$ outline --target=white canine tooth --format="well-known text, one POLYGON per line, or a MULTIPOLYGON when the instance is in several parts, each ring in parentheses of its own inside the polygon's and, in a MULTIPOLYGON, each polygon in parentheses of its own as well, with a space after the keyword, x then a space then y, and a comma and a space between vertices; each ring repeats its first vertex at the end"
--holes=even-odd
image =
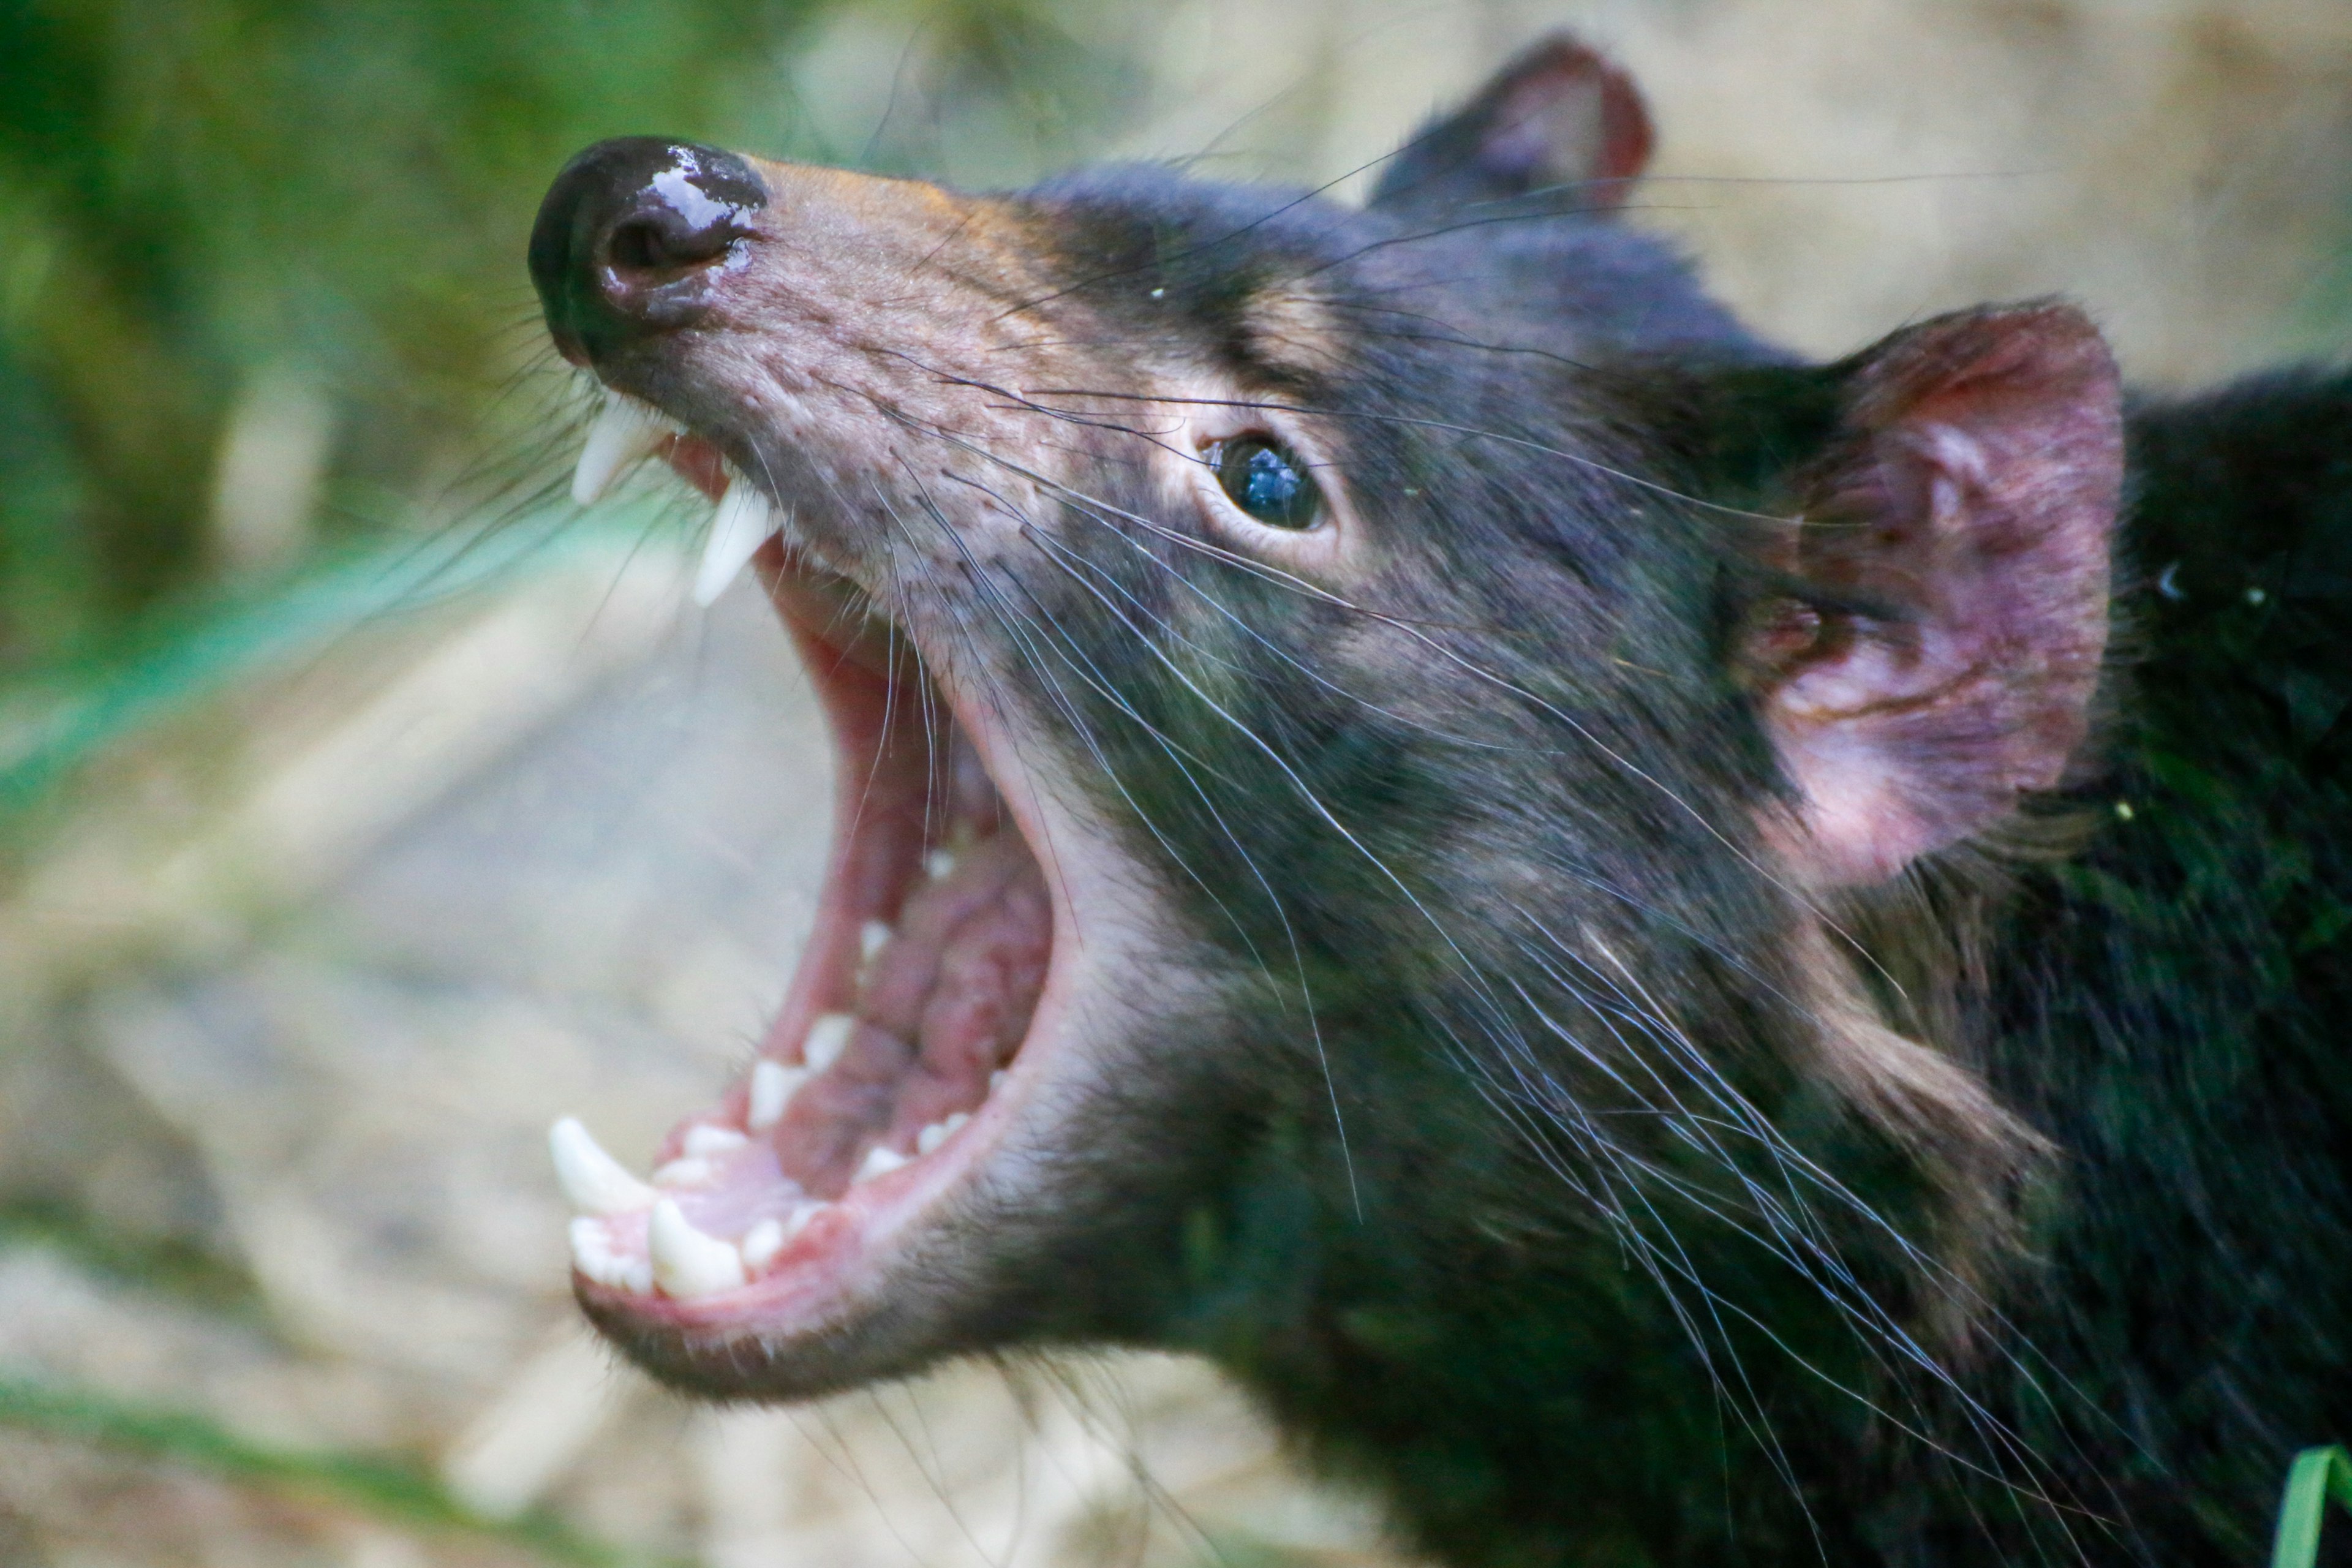
POLYGON ((652 1275, 664 1292, 676 1299, 686 1300, 740 1288, 747 1281, 743 1256, 733 1244, 704 1234, 690 1225, 675 1201, 665 1197, 655 1204, 649 1221, 648 1238, 652 1275))
POLYGON ((886 922, 879 920, 870 920, 863 923, 860 931, 861 960, 869 963, 894 935, 891 927, 886 922))
POLYGON ((704 1185, 715 1175, 715 1168, 709 1160, 687 1155, 668 1162, 654 1171, 654 1183, 657 1187, 667 1188, 704 1185))
POLYGON ((835 1013, 820 1016, 810 1026, 803 1042, 803 1059, 810 1072, 821 1073, 838 1059, 855 1026, 856 1020, 850 1015, 835 1013))
POLYGON ((650 1293, 653 1282, 649 1260, 622 1252, 614 1247, 609 1232, 602 1220, 592 1216, 578 1216, 569 1223, 569 1242, 574 1267, 584 1276, 605 1286, 639 1294, 650 1293))
POLYGON ((853 1184, 861 1184, 901 1168, 909 1163, 908 1157, 877 1144, 870 1149, 853 1178, 853 1184))
POLYGON ((718 505, 692 593, 697 605, 707 607, 725 590, 769 537, 781 531, 784 521, 757 487, 739 477, 730 484, 718 505))
POLYGON ((708 1123, 698 1123, 688 1130, 683 1141, 682 1149, 687 1155, 705 1158, 723 1154, 745 1146, 749 1141, 745 1134, 731 1128, 708 1123))
POLYGON ((750 1080, 746 1117, 747 1126, 755 1132, 772 1127, 781 1118, 797 1087, 810 1076, 808 1069, 791 1067, 770 1058, 762 1058, 753 1065, 750 1080))
POLYGON ((925 858, 925 868, 928 876, 934 881, 945 879, 952 870, 956 863, 955 854, 948 848, 940 847, 929 850, 925 858))
POLYGON ((649 405, 618 392, 607 392, 604 406, 587 435, 572 478, 572 495, 582 507, 594 504, 624 472, 652 454, 665 437, 676 432, 679 426, 649 405))
POLYGON ((550 1147, 559 1184, 574 1209, 585 1215, 608 1215, 636 1212, 655 1201, 655 1192, 605 1152, 575 1117, 558 1119, 550 1131, 550 1147))
POLYGON ((753 1273, 764 1268, 782 1247, 785 1238, 784 1228, 781 1220, 772 1217, 759 1222, 745 1233, 739 1247, 745 1267, 753 1273))

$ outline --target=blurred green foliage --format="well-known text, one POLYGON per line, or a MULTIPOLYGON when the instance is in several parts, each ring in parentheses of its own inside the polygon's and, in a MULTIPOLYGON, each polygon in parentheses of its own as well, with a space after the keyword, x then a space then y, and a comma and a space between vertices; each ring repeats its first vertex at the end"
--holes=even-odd
POLYGON ((239 569, 237 541, 222 538, 213 493, 239 424, 260 430, 259 466, 318 469, 323 505, 297 507, 311 530, 347 532, 382 526, 449 488, 483 454, 520 470, 544 398, 499 396, 541 353, 534 303, 520 262, 537 197, 568 154, 606 134, 653 131, 788 155, 889 164, 1013 130, 1031 142, 997 161, 1051 160, 1062 140, 1099 125, 1123 100, 1121 68, 1085 30, 1090 7, 1061 16, 1030 0, 916 0, 892 8, 813 0, 0 0, 0 679, 94 655, 166 599, 239 569), (830 145, 793 72, 829 29, 863 21, 882 40, 889 100, 862 145, 830 145))

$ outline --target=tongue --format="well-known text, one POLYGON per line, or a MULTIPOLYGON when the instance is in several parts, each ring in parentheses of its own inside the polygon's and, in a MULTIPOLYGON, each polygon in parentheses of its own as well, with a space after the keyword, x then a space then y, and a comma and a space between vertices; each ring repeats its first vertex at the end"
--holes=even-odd
POLYGON ((901 908, 898 930, 873 957, 860 984, 855 1027, 839 1060, 794 1097, 774 1141, 785 1173, 811 1193, 834 1193, 845 1188, 866 1149, 878 1143, 899 1153, 912 1152, 919 1131, 959 1110, 971 1110, 986 1097, 989 1075, 1009 1060, 1027 1028, 1042 986, 1051 940, 1050 905, 1039 868, 1016 833, 1003 830, 962 851, 949 869, 909 892, 901 908))

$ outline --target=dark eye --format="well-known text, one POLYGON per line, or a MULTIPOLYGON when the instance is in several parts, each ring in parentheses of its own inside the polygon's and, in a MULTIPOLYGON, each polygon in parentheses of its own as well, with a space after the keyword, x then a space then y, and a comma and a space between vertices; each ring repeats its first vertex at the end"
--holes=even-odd
POLYGON ((1320 493, 1302 460, 1288 447, 1262 436, 1247 436, 1215 444, 1205 456, 1225 494, 1245 513, 1267 526, 1301 531, 1314 525, 1320 510, 1320 493))

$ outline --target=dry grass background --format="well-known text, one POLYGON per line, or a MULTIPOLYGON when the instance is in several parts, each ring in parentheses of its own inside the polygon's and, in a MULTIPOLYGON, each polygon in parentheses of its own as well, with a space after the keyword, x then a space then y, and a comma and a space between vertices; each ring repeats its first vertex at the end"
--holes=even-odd
MULTIPOLYGON (((572 1110, 627 1151, 704 1100, 754 1038, 809 918, 827 790, 807 696, 764 612, 740 590, 707 617, 683 609, 677 552, 587 544, 489 594, 383 620, 100 761, 0 901, 0 1377, 40 1376, 208 1414, 257 1441, 415 1458, 487 1516, 547 1505, 583 1532, 630 1550, 714 1566, 1391 1562, 1363 1505, 1298 1478, 1242 1403, 1199 1367, 1150 1357, 951 1370, 919 1384, 787 1412, 691 1409, 614 1365, 573 1327, 543 1126, 572 1110), (37 1222, 60 1205, 100 1216, 129 1255, 58 1239, 37 1222)), ((1536 32, 1567 22, 1621 54, 1650 89, 1664 143, 1633 220, 1677 236, 1750 319, 1806 350, 1834 354, 1924 313, 1983 299, 2065 292, 2093 307, 2141 384, 2183 386, 2286 356, 2335 356, 2347 340, 2346 236, 2352 213, 2352 10, 2319 0, 1623 0, 1590 5, 1192 0, 1150 7, 1071 5, 1057 16, 1080 41, 1145 62, 1151 108, 1105 155, 1196 158, 1203 172, 1340 183, 1536 32)), ((341 1564, 366 1568, 520 1561, 528 1554, 462 1531, 413 1530, 302 1489, 251 1489, 50 1435, 0 1429, 0 1564, 341 1564)), ((835 22, 787 84, 837 142, 853 146, 909 106, 908 19, 875 6, 835 22)), ((988 179, 1018 156, 962 138, 940 174, 988 179)))

